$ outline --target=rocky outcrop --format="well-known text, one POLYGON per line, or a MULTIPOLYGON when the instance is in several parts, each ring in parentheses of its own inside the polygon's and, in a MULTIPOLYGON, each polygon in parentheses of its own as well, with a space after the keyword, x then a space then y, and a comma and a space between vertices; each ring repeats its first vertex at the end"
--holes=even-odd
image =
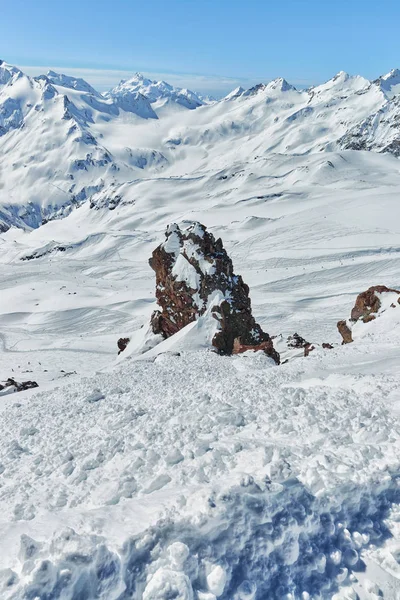
POLYGON ((382 286, 373 286, 358 295, 349 320, 342 320, 338 322, 337 326, 343 340, 342 344, 352 343, 353 339, 353 327, 357 322, 367 323, 375 320, 383 309, 383 299, 386 294, 390 294, 390 306, 395 307, 400 304, 400 291, 380 285, 382 286))
POLYGON ((4 384, 0 384, 0 392, 10 393, 13 392, 18 392, 38 387, 37 382, 33 381, 27 381, 18 383, 12 378, 8 378, 4 384))
POLYGON ((219 353, 228 355, 249 350, 262 350, 279 364, 279 355, 275 350, 270 336, 263 331, 252 315, 249 289, 240 275, 235 275, 232 262, 223 246, 221 239, 216 239, 201 223, 194 222, 181 229, 175 224, 170 225, 166 232, 166 241, 155 249, 149 262, 156 275, 156 298, 160 308, 154 312, 151 318, 151 324, 153 332, 167 338, 175 334, 189 324, 206 315, 212 319, 215 326, 215 331, 211 341, 212 345, 219 353))
POLYGON ((295 333, 287 338, 287 347, 290 349, 304 349, 304 356, 308 356, 311 351, 315 349, 315 346, 301 337, 298 333, 295 333))
POLYGON ((118 350, 119 348, 118 355, 125 350, 130 341, 130 338, 126 337, 127 338, 119 338, 117 342, 118 350))
POLYGON ((342 337, 342 344, 345 344, 353 342, 352 333, 350 326, 348 325, 346 320, 342 320, 337 323, 337 327, 339 332, 342 337))

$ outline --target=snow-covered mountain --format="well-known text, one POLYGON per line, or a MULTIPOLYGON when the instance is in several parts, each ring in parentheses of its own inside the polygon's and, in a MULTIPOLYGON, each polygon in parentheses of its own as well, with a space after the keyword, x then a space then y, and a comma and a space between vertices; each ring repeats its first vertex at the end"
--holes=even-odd
POLYGON ((400 69, 393 69, 388 73, 378 78, 374 83, 383 91, 387 98, 391 99, 394 96, 400 94, 400 69))
POLYGON ((0 225, 4 229, 12 225, 34 227, 49 219, 65 215, 69 210, 110 184, 115 185, 160 172, 174 176, 205 167, 211 160, 222 169, 249 156, 265 156, 275 153, 301 154, 340 148, 366 149, 397 154, 398 97, 397 92, 398 71, 394 71, 374 82, 340 73, 326 83, 308 90, 297 90, 282 78, 247 90, 237 89, 221 101, 206 105, 199 95, 163 83, 151 81, 138 74, 103 96, 85 81, 50 71, 46 76, 32 78, 4 62, 0 66, 0 150, 5 156, 0 168, 2 195, 0 199, 0 225), (181 106, 178 117, 174 108, 181 106))
POLYGON ((0 66, 0 150, 4 156, 0 168, 1 193, 0 202, 0 226, 36 227, 47 220, 67 214, 72 207, 92 198, 95 193, 110 185, 117 186, 129 180, 151 176, 175 176, 207 167, 210 162, 222 169, 253 156, 268 156, 272 153, 299 154, 346 148, 398 153, 398 99, 397 90, 398 72, 394 71, 374 82, 340 73, 326 83, 308 90, 297 90, 282 78, 247 90, 237 89, 221 101, 206 105, 199 95, 163 83, 151 81, 138 74, 103 96, 85 81, 50 71, 46 76, 32 78, 4 62, 0 66), (175 109, 178 104, 181 109, 178 116, 175 109))
POLYGON ((141 73, 136 73, 133 77, 127 80, 123 80, 114 88, 109 92, 106 95, 117 100, 140 93, 144 96, 152 103, 157 103, 158 108, 167 104, 176 104, 185 108, 194 109, 207 103, 203 97, 189 90, 175 87, 163 81, 156 81, 145 78, 141 73))
POLYGON ((348 320, 358 294, 376 284, 400 290, 400 174, 397 143, 399 98, 395 71, 375 82, 341 73, 311 90, 298 90, 282 79, 233 92, 222 100, 193 109, 161 95, 147 98, 145 86, 103 96, 82 80, 54 73, 32 78, 6 63, 0 64, 0 284, 0 599, 178 600, 396 600, 400 593, 399 471, 400 305, 395 290, 366 322, 348 320), (175 254, 170 266, 182 293, 199 293, 198 265, 212 276, 218 267, 220 239, 232 262, 232 282, 243 276, 255 320, 281 353, 280 367, 260 352, 221 357, 207 348, 215 303, 213 296, 206 315, 165 339, 148 329, 161 290, 148 260, 157 247, 175 254), (213 235, 213 263, 201 256, 192 239, 176 249, 164 230, 200 229, 191 222, 201 221, 213 235), (295 332, 316 346, 308 355, 286 344, 295 332), (336 322, 347 319, 354 341, 342 346, 336 322), (131 338, 118 357, 117 339, 131 338), (31 386, 2 385, 8 380, 39 384, 31 386))

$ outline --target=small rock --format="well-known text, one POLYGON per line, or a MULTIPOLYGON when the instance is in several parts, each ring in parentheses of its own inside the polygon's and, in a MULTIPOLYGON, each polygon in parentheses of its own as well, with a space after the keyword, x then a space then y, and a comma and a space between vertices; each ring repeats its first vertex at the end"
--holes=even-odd
POLYGON ((127 338, 119 338, 117 342, 118 350, 119 348, 118 355, 125 350, 130 341, 130 338, 126 337, 127 338))

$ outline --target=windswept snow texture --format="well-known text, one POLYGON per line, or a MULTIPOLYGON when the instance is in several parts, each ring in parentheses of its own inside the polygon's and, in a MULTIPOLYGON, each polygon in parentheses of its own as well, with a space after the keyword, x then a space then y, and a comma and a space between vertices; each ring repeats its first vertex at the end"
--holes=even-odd
MULTIPOLYGON (((395 150, 398 99, 395 72, 374 82, 340 73, 324 85, 300 92, 281 79, 246 90, 238 89, 223 100, 191 110, 164 97, 146 97, 146 89, 125 90, 124 103, 99 94, 83 81, 54 73, 33 80, 12 66, 0 63, 0 271, 0 380, 36 381, 40 388, 0 396, 0 600, 399 600, 400 596, 400 304, 388 300, 375 320, 357 325, 353 343, 343 346, 335 323, 348 317, 357 295, 374 284, 400 288, 400 164, 395 150), (155 276, 147 262, 171 222, 183 226, 198 220, 222 240, 235 268, 249 286, 254 318, 283 348, 279 367, 261 353, 222 357, 206 349, 209 333, 198 320, 164 341, 147 329, 155 304, 155 276), (306 357, 285 353, 285 339, 296 332, 318 347, 306 357), (117 338, 130 337, 126 350, 118 357, 117 338)), ((190 271, 176 273, 190 281, 190 271)))

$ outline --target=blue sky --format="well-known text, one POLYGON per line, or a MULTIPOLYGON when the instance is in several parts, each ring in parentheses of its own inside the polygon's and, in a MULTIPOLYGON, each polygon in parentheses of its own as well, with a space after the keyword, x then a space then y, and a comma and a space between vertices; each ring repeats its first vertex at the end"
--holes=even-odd
POLYGON ((220 95, 241 83, 245 86, 282 76, 296 85, 312 85, 328 79, 340 70, 373 78, 400 65, 400 37, 398 31, 400 19, 400 0, 151 0, 147 1, 127 0, 14 0, 10 2, 0 1, 0 17, 3 24, 0 42, 0 58, 36 74, 48 67, 83 76, 101 89, 106 89, 131 72, 139 71, 205 92, 220 95))

